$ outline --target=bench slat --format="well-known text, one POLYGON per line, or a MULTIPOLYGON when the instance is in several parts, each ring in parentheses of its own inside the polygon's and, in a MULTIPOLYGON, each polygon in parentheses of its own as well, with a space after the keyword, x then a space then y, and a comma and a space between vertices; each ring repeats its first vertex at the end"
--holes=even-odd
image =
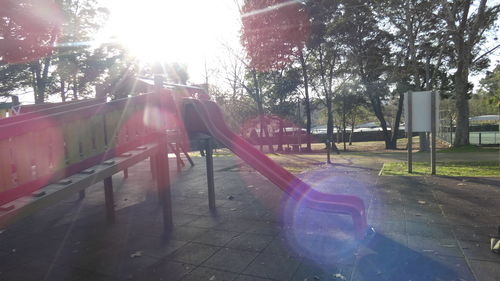
POLYGON ((36 137, 37 141, 35 144, 35 148, 33 152, 34 154, 34 161, 36 172, 36 178, 44 177, 52 173, 51 165, 50 160, 50 141, 54 130, 50 129, 48 130, 41 130, 34 133, 36 137))
POLYGON ((10 140, 6 139, 7 140, 0 140, 0 160, 1 158, 0 165, 0 192, 10 189, 14 186, 12 179, 12 163, 10 153, 10 140))
POLYGON ((102 114, 91 117, 91 121, 92 133, 94 138, 95 146, 95 154, 99 154, 105 151, 106 149, 104 130, 104 116, 105 115, 102 114))
POLYGON ((24 135, 13 138, 11 143, 12 147, 11 152, 13 156, 13 163, 15 168, 14 173, 14 178, 18 185, 26 183, 31 181, 35 179, 34 174, 32 156, 33 155, 31 149, 35 141, 37 141, 34 133, 29 133, 24 135))
POLYGON ((80 120, 74 120, 76 121, 69 122, 63 125, 63 128, 66 153, 65 152, 66 158, 66 166, 68 166, 80 162, 81 159, 80 154, 80 130, 82 129, 80 124, 80 120))

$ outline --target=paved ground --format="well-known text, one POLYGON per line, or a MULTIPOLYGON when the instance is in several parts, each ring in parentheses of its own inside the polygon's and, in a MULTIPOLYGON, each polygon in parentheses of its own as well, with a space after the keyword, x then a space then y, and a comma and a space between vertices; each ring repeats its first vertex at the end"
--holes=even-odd
POLYGON ((204 158, 195 158, 197 166, 175 175, 175 183, 172 188, 175 229, 168 236, 163 235, 158 202, 146 162, 131 169, 129 178, 125 180, 119 175, 114 176, 117 214, 115 225, 107 225, 105 221, 102 183, 89 188, 86 199, 80 201, 76 196, 1 231, 0 238, 0 280, 18 281, 43 280, 243 280, 448 280, 500 280, 500 256, 489 252, 489 236, 499 225, 500 179, 468 179, 425 177, 377 177, 381 163, 364 160, 362 166, 345 156, 332 166, 319 166, 316 170, 301 176, 317 188, 329 192, 342 192, 361 196, 369 207, 369 221, 378 232, 370 241, 360 244, 352 239, 351 221, 348 217, 311 211, 290 200, 258 173, 244 167, 234 157, 215 157, 217 213, 208 211, 204 158))

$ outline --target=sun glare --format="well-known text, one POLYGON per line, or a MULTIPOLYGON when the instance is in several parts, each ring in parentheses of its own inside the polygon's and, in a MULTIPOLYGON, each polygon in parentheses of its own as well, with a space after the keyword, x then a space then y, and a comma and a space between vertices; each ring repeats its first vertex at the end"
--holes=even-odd
POLYGON ((212 20, 207 14, 211 9, 207 1, 173 1, 144 0, 140 1, 110 1, 110 19, 106 31, 129 50, 132 54, 141 60, 146 62, 157 61, 185 61, 196 52, 202 52, 203 41, 207 40, 212 28, 210 22, 215 20, 212 13, 212 20))

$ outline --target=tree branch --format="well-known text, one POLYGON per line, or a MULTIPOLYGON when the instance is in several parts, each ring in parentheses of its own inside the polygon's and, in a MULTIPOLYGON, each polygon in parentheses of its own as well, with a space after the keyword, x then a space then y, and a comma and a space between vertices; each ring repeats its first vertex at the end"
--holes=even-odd
POLYGON ((489 54, 495 50, 499 48, 500 48, 500 44, 497 45, 491 49, 487 51, 481 55, 476 58, 472 63, 474 64, 475 63, 485 56, 489 54))

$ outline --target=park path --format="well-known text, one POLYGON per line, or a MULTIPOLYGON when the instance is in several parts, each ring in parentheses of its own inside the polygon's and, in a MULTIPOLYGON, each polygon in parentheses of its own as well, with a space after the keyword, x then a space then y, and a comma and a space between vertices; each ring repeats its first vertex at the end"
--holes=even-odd
POLYGON ((324 213, 306 209, 298 202, 291 200, 265 178, 245 166, 234 156, 214 157, 217 211, 211 212, 208 208, 204 158, 194 157, 196 167, 183 169, 181 174, 171 171, 174 220, 174 230, 166 236, 162 232, 160 209, 147 161, 131 168, 127 180, 120 175, 115 175, 116 223, 112 225, 105 224, 103 185, 99 183, 89 188, 85 199, 69 198, 0 232, 0 280, 240 280, 266 281, 319 280, 478 280, 500 280, 500 257, 490 253, 487 242, 500 218, 495 208, 500 202, 499 179, 467 179, 428 177, 378 177, 381 163, 369 158, 340 155, 334 165, 318 165, 299 176, 324 192, 356 194, 367 203, 369 223, 376 229, 376 234, 363 244, 353 240, 352 223, 347 216, 324 213))

